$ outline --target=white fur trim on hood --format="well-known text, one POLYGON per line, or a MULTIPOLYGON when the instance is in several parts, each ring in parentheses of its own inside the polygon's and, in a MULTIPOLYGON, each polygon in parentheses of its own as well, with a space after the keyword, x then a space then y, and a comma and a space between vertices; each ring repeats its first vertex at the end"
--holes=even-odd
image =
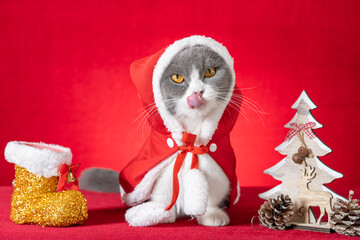
MULTIPOLYGON (((163 73, 167 67, 171 62, 175 55, 184 49, 198 45, 207 46, 222 57, 225 61, 231 71, 232 77, 232 84, 226 100, 228 100, 220 104, 216 111, 216 113, 213 120, 217 123, 221 118, 226 107, 231 98, 234 86, 235 86, 235 79, 234 62, 231 56, 226 48, 220 43, 210 38, 202 36, 196 35, 189 37, 176 41, 166 49, 159 59, 154 69, 152 83, 153 85, 154 99, 160 115, 164 122, 164 124, 171 133, 174 140, 180 147, 182 134, 184 130, 179 121, 177 121, 167 109, 162 96, 160 88, 160 80, 163 73)), ((205 135, 210 136, 205 140, 210 141, 212 136, 217 128, 217 124, 209 128, 211 129, 203 129, 208 133, 205 135)))
POLYGON ((25 142, 11 141, 7 145, 5 149, 5 158, 8 162, 13 163, 28 170, 30 172, 36 175, 41 176, 48 178, 55 176, 59 176, 58 170, 61 164, 64 163, 70 165, 72 161, 72 154, 70 149, 62 146, 51 144, 29 142, 25 142))

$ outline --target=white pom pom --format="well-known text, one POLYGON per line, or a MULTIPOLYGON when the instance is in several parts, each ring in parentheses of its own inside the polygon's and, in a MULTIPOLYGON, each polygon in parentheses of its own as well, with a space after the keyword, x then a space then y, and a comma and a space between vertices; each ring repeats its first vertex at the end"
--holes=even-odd
POLYGON ((184 210, 185 214, 190 215, 196 216, 203 215, 206 211, 207 206, 209 189, 207 179, 201 171, 197 169, 191 169, 185 173, 183 182, 184 196, 184 210))

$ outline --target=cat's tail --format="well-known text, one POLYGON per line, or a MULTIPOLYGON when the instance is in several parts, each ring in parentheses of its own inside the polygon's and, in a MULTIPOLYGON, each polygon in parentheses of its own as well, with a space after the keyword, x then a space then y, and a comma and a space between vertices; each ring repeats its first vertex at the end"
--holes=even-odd
POLYGON ((116 193, 120 192, 119 177, 119 172, 114 171, 114 170, 102 168, 88 168, 82 172, 80 177, 79 180, 79 185, 80 189, 101 192, 111 192, 116 193))

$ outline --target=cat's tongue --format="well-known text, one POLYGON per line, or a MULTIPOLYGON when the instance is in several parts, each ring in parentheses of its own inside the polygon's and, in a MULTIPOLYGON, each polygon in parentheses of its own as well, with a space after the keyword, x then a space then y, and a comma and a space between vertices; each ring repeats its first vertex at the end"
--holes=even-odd
POLYGON ((191 95, 187 97, 187 103, 188 105, 191 109, 198 108, 204 104, 205 103, 201 97, 202 96, 198 93, 192 93, 191 95))

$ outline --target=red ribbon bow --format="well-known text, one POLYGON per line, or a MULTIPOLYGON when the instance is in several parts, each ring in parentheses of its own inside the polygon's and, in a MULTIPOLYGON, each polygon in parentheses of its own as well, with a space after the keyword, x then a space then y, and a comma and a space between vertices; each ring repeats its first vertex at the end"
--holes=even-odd
POLYGON ((285 141, 290 141, 298 132, 302 131, 311 139, 315 138, 316 136, 310 129, 314 127, 316 125, 315 122, 308 122, 308 123, 301 125, 300 125, 296 123, 292 123, 289 125, 295 128, 293 129, 291 129, 288 133, 286 137, 285 141))
POLYGON ((189 152, 193 153, 192 158, 191 169, 198 169, 199 167, 198 154, 204 154, 208 152, 208 148, 205 146, 195 147, 194 144, 195 140, 197 136, 195 135, 184 132, 183 136, 181 141, 187 145, 185 146, 181 146, 180 149, 181 151, 176 158, 173 170, 173 187, 172 200, 165 210, 170 210, 176 202, 177 199, 179 194, 179 185, 178 174, 184 161, 187 154, 189 152))
POLYGON ((81 164, 72 165, 68 166, 67 164, 63 163, 60 167, 58 171, 60 175, 60 177, 57 189, 58 192, 61 191, 65 190, 65 186, 67 182, 68 183, 72 182, 72 184, 71 189, 78 190, 79 190, 78 183, 78 181, 75 175, 80 165, 81 164), (73 177, 73 180, 69 182, 68 179, 69 177, 73 177))

